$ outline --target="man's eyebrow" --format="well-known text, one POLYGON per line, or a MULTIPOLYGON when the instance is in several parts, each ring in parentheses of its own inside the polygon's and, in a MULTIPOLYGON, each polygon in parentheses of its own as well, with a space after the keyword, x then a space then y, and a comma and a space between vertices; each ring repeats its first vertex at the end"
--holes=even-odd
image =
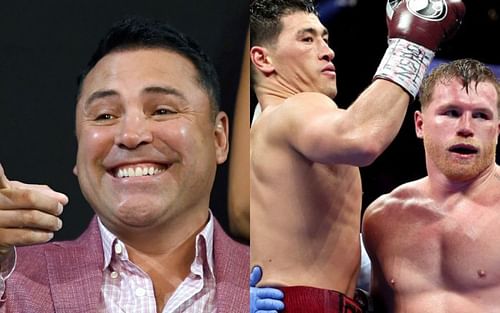
POLYGON ((150 86, 143 89, 142 94, 157 94, 172 95, 180 98, 185 101, 187 101, 187 100, 185 96, 182 92, 175 88, 166 86, 150 86))
POLYGON ((96 100, 103 98, 115 96, 119 96, 119 94, 117 91, 113 90, 100 90, 93 92, 86 101, 85 104, 86 107, 96 100))
MULTIPOLYGON (((313 35, 318 35, 319 32, 318 29, 311 27, 308 28, 300 29, 297 33, 299 36, 304 34, 309 33, 313 35)), ((323 28, 321 32, 321 36, 328 36, 329 34, 328 30, 325 28, 323 28)))
MULTIPOLYGON (((185 101, 187 100, 183 93, 177 89, 172 87, 162 86, 151 86, 143 89, 142 94, 156 94, 173 95, 178 97, 185 101)), ((116 96, 120 95, 116 90, 110 89, 108 90, 100 90, 93 92, 85 102, 85 106, 89 106, 93 102, 99 99, 116 96)))
MULTIPOLYGON (((460 105, 452 103, 448 103, 438 107, 442 110, 447 110, 452 109, 461 110, 465 110, 460 105)), ((477 111, 487 113, 491 113, 493 112, 489 107, 485 106, 478 106, 480 107, 473 108, 472 111, 477 111)))

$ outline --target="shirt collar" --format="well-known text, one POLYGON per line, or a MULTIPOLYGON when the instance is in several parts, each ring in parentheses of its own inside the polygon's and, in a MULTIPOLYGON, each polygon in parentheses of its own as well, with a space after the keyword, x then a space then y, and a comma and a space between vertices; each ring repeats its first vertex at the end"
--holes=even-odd
MULTIPOLYGON (((206 225, 196 237, 195 254, 195 259, 191 267, 192 268, 197 259, 201 258, 202 260, 206 260, 211 273, 215 278, 213 252, 214 217, 209 209, 209 219, 206 225)), ((122 247, 121 258, 127 260, 128 260, 128 254, 125 245, 110 231, 106 227, 101 221, 99 217, 97 219, 101 237, 104 254, 104 259, 103 270, 107 268, 110 264, 113 256, 113 249, 117 244, 122 247)))

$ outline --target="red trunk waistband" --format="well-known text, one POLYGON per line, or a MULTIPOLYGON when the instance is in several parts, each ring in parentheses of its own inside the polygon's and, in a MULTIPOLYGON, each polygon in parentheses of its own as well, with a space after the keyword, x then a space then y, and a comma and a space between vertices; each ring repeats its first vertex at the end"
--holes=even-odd
POLYGON ((285 309, 281 312, 286 313, 363 313, 363 312, 359 304, 352 299, 336 291, 304 286, 293 286, 289 287, 277 287, 284 292, 284 299, 285 309))

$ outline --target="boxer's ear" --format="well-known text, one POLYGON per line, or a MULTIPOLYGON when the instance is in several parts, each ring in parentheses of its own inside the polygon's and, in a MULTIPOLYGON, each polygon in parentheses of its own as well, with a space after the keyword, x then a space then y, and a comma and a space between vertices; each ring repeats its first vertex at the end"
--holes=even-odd
POLYGON ((252 62, 257 70, 261 72, 266 76, 270 75, 274 70, 274 66, 268 49, 264 47, 258 46, 253 46, 250 50, 250 57, 252 62))
POLYGON ((423 139, 423 126, 424 122, 423 121, 423 117, 421 112, 417 110, 414 114, 414 121, 416 134, 417 138, 423 139))

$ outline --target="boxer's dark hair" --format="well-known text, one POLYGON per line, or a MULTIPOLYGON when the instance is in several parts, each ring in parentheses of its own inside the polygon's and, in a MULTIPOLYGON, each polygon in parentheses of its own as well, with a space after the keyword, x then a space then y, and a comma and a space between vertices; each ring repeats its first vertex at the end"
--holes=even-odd
POLYGON ((219 110, 220 102, 220 87, 215 67, 209 58, 195 41, 162 21, 136 16, 130 16, 115 22, 107 33, 101 40, 97 48, 90 59, 86 67, 77 78, 77 100, 80 96, 83 81, 88 74, 101 59, 112 52, 141 49, 158 48, 163 49, 177 53, 191 61, 198 73, 197 79, 200 85, 208 93, 213 110, 213 119, 219 110))
POLYGON ((254 0, 250 6, 250 46, 266 44, 274 44, 282 30, 283 26, 281 19, 283 17, 296 12, 304 12, 318 15, 318 12, 315 7, 313 0, 254 0))
POLYGON ((495 85, 497 93, 497 108, 500 109, 500 85, 498 80, 493 71, 483 63, 474 59, 464 58, 466 59, 460 59, 446 63, 440 65, 431 72, 424 80, 420 88, 419 97, 421 109, 425 108, 431 100, 435 87, 439 83, 447 83, 456 78, 460 79, 467 93, 469 92, 469 88, 477 89, 477 85, 481 82, 489 82, 495 85))

